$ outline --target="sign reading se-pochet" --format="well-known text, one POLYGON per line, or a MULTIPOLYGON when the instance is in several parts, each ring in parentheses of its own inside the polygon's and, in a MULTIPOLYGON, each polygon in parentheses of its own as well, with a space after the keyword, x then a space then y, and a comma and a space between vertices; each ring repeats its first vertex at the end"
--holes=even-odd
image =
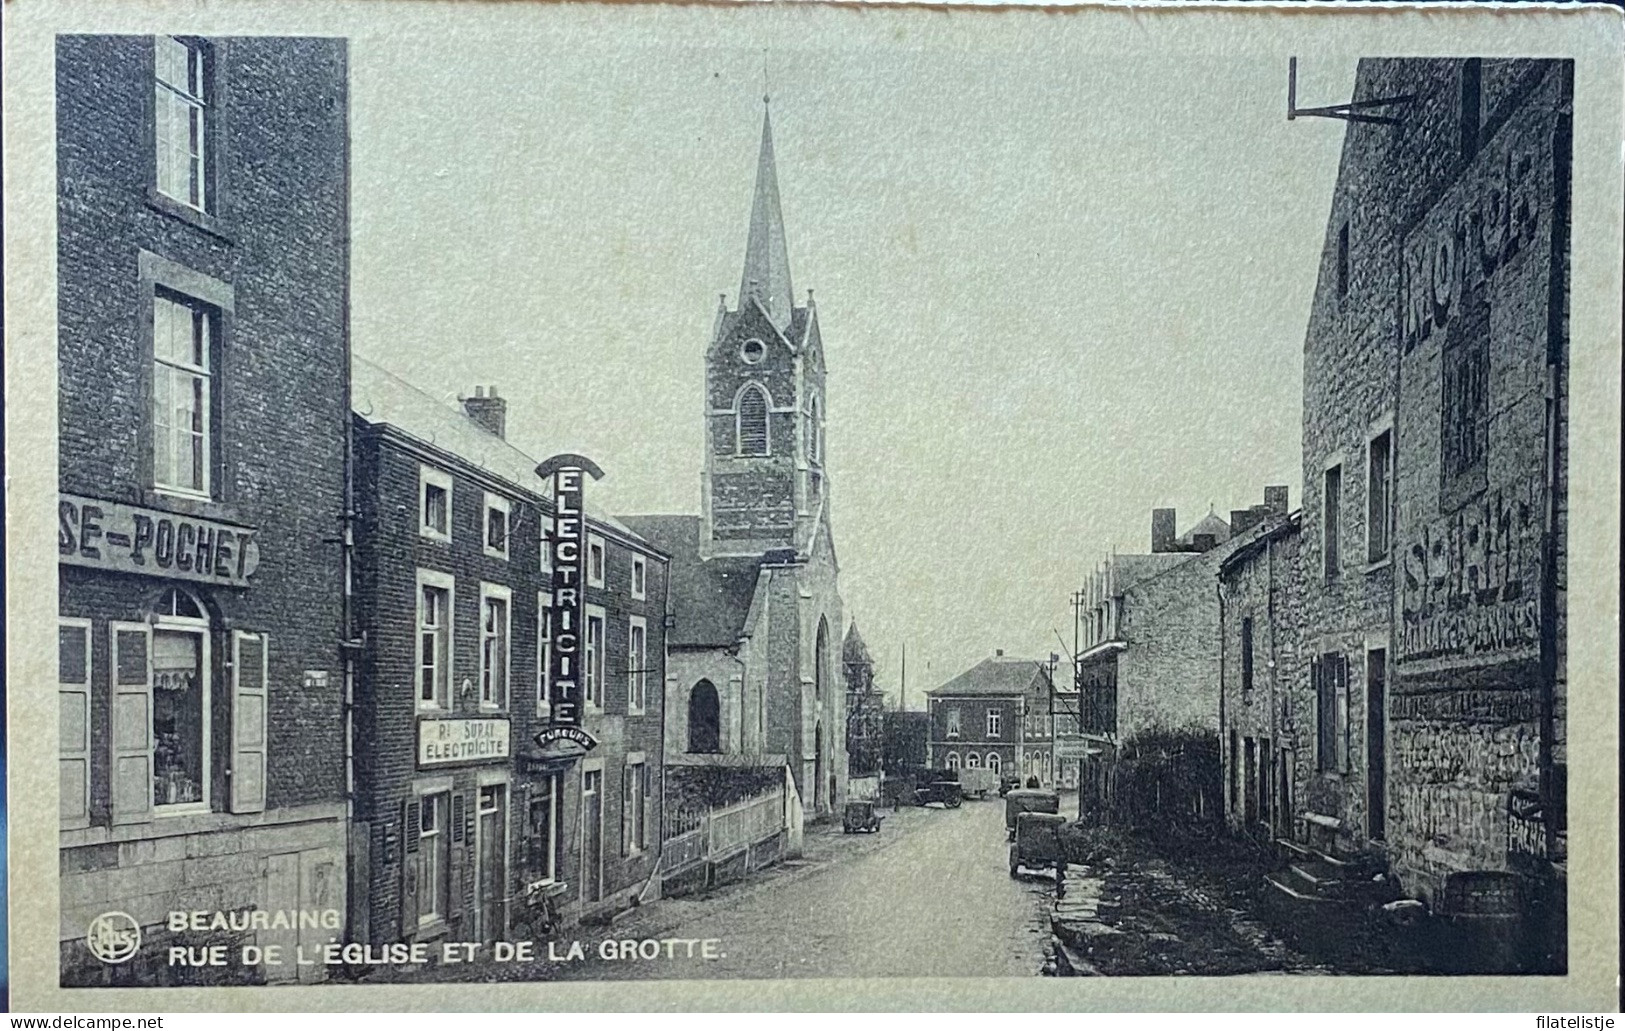
POLYGON ((243 587, 260 563, 254 529, 212 520, 64 493, 59 496, 59 562, 103 570, 176 578, 243 587))
POLYGON ((510 727, 508 719, 496 718, 477 719, 425 719, 418 723, 418 762, 420 766, 505 759, 510 756, 510 727))

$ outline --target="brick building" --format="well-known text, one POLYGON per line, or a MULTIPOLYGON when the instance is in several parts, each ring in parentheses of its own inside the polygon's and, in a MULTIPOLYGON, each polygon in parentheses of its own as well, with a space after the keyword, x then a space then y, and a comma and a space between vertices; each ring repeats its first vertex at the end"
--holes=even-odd
POLYGON ((1572 65, 1558 60, 1363 60, 1355 96, 1391 100, 1392 124, 1353 124, 1347 131, 1305 347, 1303 560, 1313 660, 1299 690, 1316 713, 1316 747, 1299 749, 1300 805, 1335 822, 1339 847, 1374 851, 1387 859, 1403 886, 1443 911, 1455 908, 1492 878, 1527 874, 1517 891, 1527 899, 1562 889, 1565 849, 1564 612, 1569 174, 1572 65))
POLYGON ((1028 756, 1048 756, 1049 732, 1039 726, 1047 723, 1049 682, 1044 664, 1036 660, 1005 656, 1002 650, 926 693, 930 723, 928 750, 929 765, 939 769, 988 768, 1002 775, 1020 775, 1024 781, 1033 760, 1028 756))
POLYGON ((839 812, 847 791, 846 693, 839 649, 843 617, 829 504, 830 483, 825 466, 825 360, 817 312, 810 296, 798 307, 791 286, 770 122, 765 115, 738 307, 719 301, 713 335, 705 356, 705 449, 700 515, 627 516, 627 524, 672 556, 672 615, 667 752, 669 764, 780 767, 791 778, 795 824, 839 812))
POLYGON ((1120 766, 1143 751, 1158 761, 1176 753, 1191 813, 1216 814, 1219 806, 1219 632, 1218 569, 1236 539, 1267 519, 1286 515, 1287 488, 1267 487, 1263 504, 1232 512, 1228 521, 1211 511, 1185 534, 1176 536, 1176 511, 1167 508, 1152 511, 1150 554, 1111 554, 1085 582, 1080 614, 1081 630, 1076 678, 1083 712, 1083 735, 1091 752, 1080 774, 1081 806, 1117 806, 1120 766))
POLYGON ((490 941, 533 932, 530 900, 544 892, 566 923, 625 907, 651 880, 660 838, 666 567, 664 556, 613 518, 587 511, 583 649, 584 728, 598 744, 584 755, 541 755, 533 738, 550 723, 547 664, 555 573, 546 543, 554 507, 551 483, 538 478, 535 460, 506 442, 507 402, 493 390, 463 399, 461 412, 358 356, 353 364, 357 483, 356 598, 365 636, 358 685, 357 855, 368 889, 355 920, 357 938, 376 942, 438 939, 490 941))
MULTIPOLYGON (((166 945, 247 942, 288 947, 342 937, 346 873, 343 559, 348 361, 348 99, 346 43, 333 39, 58 36, 56 70, 58 184, 61 972, 64 985, 202 980, 166 963, 166 945), (178 937, 166 929, 169 912, 224 910, 242 917, 237 930, 178 937), (106 943, 137 926, 140 945, 127 960, 102 963, 86 944, 95 919, 106 943), (317 926, 250 924, 247 911, 321 913, 317 926)), ((255 979, 291 976, 292 967, 233 969, 231 977, 255 979)))
POLYGON ((1274 516, 1240 538, 1219 567, 1220 698, 1219 713, 1225 808, 1229 827, 1270 840, 1292 833, 1294 751, 1298 743, 1296 716, 1289 704, 1291 689, 1299 678, 1302 625, 1299 555, 1301 517, 1296 513, 1286 517, 1274 516))

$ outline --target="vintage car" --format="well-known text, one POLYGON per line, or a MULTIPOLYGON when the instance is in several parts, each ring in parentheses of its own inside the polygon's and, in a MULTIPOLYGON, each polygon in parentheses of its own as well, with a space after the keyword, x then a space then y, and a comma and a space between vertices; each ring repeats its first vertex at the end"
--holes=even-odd
POLYGON ((998 792, 1001 798, 1007 796, 1011 790, 1018 789, 1021 785, 1021 778, 1015 774, 1006 773, 1001 775, 998 792))
POLYGON ((1026 812, 1054 814, 1059 813, 1059 796, 1056 792, 1038 789, 1023 788, 1009 791, 1005 797, 1005 819, 1008 841, 1015 841, 1019 814, 1026 812))
POLYGON ((931 778, 917 781, 916 796, 916 805, 928 806, 938 802, 947 808, 958 808, 961 804, 963 797, 962 787, 954 771, 935 771, 931 778))
POLYGON ((963 796, 969 798, 985 798, 987 794, 998 789, 1000 778, 997 770, 986 768, 963 768, 958 771, 958 778, 963 796))
POLYGON ((876 813, 874 801, 862 800, 864 801, 848 801, 845 805, 843 815, 843 832, 847 834, 861 832, 877 832, 884 817, 876 813))
POLYGON ((1009 871, 1012 878, 1018 877, 1022 872, 1052 874, 1056 880, 1058 893, 1064 893, 1064 879, 1067 864, 1059 833, 1060 829, 1066 823, 1065 818, 1055 813, 1025 811, 1019 814, 1009 854, 1009 871))

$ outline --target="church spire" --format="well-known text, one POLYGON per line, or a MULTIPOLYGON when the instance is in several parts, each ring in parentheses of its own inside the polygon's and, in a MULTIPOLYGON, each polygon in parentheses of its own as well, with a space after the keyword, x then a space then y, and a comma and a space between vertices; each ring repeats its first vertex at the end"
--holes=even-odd
POLYGON ((750 297, 756 297, 782 332, 790 326, 793 304, 787 249, 775 169, 770 114, 765 108, 768 98, 764 96, 764 116, 758 169, 740 295, 742 304, 750 297))

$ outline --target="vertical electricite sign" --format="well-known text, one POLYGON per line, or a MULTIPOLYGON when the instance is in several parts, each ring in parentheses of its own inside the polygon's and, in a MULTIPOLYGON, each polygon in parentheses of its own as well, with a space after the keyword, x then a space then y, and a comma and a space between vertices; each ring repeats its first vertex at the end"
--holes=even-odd
POLYGON ((597 480, 603 473, 589 458, 567 453, 549 459, 537 466, 537 476, 552 480, 554 507, 551 531, 543 546, 552 549, 553 585, 550 618, 551 647, 548 700, 552 727, 577 728, 582 723, 582 699, 585 567, 586 563, 585 530, 582 499, 585 476, 597 480))

